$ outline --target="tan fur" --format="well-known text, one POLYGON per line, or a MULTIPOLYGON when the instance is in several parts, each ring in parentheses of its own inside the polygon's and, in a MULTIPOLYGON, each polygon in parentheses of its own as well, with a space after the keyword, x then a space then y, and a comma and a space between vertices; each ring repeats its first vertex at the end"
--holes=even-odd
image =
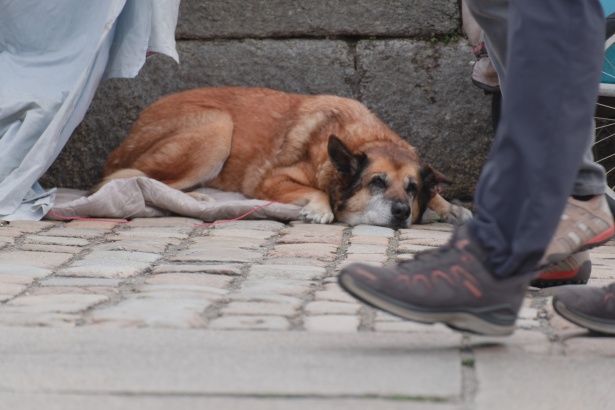
MULTIPOLYGON (((370 178, 377 174, 386 174, 391 185, 381 197, 395 201, 408 201, 406 188, 410 179, 421 185, 421 163, 413 147, 399 137, 358 101, 334 96, 305 96, 257 88, 203 88, 166 96, 143 111, 127 138, 110 156, 104 167, 104 178, 99 187, 113 179, 143 174, 185 191, 201 186, 208 186, 223 190, 240 192, 247 196, 304 206, 303 217, 311 222, 328 223, 336 220, 352 223, 373 198, 369 186, 370 178), (342 177, 329 157, 328 142, 333 134, 354 154, 366 153, 369 163, 361 177, 363 187, 349 199, 339 197, 346 188, 342 177)), ((434 194, 439 213, 450 212, 442 207, 442 197, 434 194)), ((412 198, 413 220, 419 216, 417 200, 412 198)), ((385 215, 382 221, 377 218, 372 223, 387 224, 385 215)))

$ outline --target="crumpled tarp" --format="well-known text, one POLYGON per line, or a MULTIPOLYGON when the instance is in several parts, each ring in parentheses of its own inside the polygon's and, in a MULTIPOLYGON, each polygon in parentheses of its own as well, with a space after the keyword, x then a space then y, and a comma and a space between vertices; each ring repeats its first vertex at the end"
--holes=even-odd
POLYGON ((217 221, 237 218, 246 219, 271 219, 285 222, 300 219, 300 206, 247 198, 239 193, 226 192, 210 188, 200 188, 195 191, 203 193, 213 198, 214 202, 206 202, 198 200, 161 182, 145 177, 135 177, 133 178, 112 180, 95 193, 89 196, 86 191, 60 188, 56 196, 56 202, 51 211, 44 218, 54 220, 61 220, 85 218, 102 218, 125 219, 179 215, 206 221, 217 221))
POLYGON ((55 189, 45 192, 37 182, 54 161, 76 127, 82 120, 101 80, 112 77, 135 77, 145 61, 147 51, 164 53, 178 61, 174 36, 180 0, 110 0, 100 1, 66 0, 41 1, 37 0, 0 0, 0 219, 8 220, 25 219, 41 219, 54 203, 55 189))

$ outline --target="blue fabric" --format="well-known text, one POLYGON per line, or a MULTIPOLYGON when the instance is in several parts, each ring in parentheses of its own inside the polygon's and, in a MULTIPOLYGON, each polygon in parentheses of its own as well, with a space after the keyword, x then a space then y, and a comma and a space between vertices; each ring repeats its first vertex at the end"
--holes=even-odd
POLYGON ((0 0, 0 120, 0 219, 41 219, 53 204, 53 190, 45 194, 36 182, 51 165, 86 112, 101 79, 117 76, 134 77, 144 63, 146 51, 150 49, 167 54, 178 60, 174 39, 174 30, 177 20, 179 0, 110 0, 104 1, 58 0, 41 2, 37 0, 0 0))

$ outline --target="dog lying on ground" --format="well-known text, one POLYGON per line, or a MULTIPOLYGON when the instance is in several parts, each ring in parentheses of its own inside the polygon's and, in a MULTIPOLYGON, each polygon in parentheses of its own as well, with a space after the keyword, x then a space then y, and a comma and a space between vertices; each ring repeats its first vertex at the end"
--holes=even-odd
POLYGON ((343 222, 350 225, 371 224, 405 228, 421 219, 428 207, 445 222, 460 223, 472 216, 467 209, 450 203, 439 195, 439 183, 450 182, 429 165, 421 162, 414 148, 395 133, 358 101, 334 96, 322 95, 310 96, 284 93, 268 89, 228 87, 195 89, 167 96, 145 109, 139 117, 125 141, 111 154, 104 167, 104 178, 97 188, 111 180, 136 176, 148 176, 179 190, 187 191, 203 186, 241 193, 249 197, 303 206, 301 215, 304 220, 315 223, 343 222))

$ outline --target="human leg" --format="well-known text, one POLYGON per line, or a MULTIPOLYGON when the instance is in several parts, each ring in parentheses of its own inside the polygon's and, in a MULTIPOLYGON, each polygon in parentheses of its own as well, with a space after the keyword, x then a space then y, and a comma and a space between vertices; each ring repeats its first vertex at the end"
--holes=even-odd
MULTIPOLYGON (((441 322, 455 328, 488 334, 507 334, 512 332, 515 317, 534 269, 552 237, 573 186, 577 170, 581 164, 585 141, 577 137, 591 124, 600 76, 603 34, 602 11, 598 0, 515 0, 509 7, 508 51, 505 58, 507 68, 502 121, 480 180, 476 197, 477 211, 474 218, 456 232, 448 245, 416 257, 391 269, 377 268, 367 265, 350 265, 340 273, 340 285, 356 297, 379 308, 409 319, 430 323, 441 322), (582 53, 583 59, 574 58, 582 53)), ((476 4, 491 4, 493 0, 476 0, 476 4)))

